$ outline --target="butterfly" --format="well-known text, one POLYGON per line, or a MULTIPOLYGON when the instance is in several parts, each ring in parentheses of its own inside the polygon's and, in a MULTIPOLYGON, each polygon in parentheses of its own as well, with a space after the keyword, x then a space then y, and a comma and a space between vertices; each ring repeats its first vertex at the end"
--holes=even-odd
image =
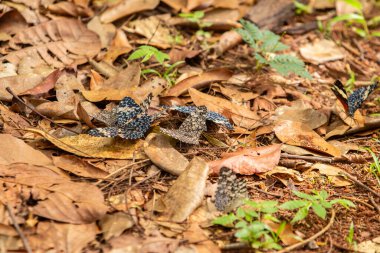
POLYGON ((199 139, 202 132, 207 130, 206 119, 207 109, 204 105, 199 107, 196 107, 194 111, 190 112, 190 114, 182 123, 178 129, 170 129, 160 128, 161 132, 174 138, 182 142, 192 144, 199 144, 199 139))
MULTIPOLYGON (((227 118, 220 114, 212 111, 207 111, 206 116, 206 120, 209 120, 214 122, 214 123, 223 125, 228 128, 228 129, 233 130, 233 125, 229 122, 227 118)), ((195 111, 197 107, 195 106, 171 106, 169 107, 163 107, 166 109, 171 110, 175 110, 186 114, 190 114, 190 113, 195 111)))
POLYGON ((100 137, 114 137, 118 136, 125 139, 137 139, 143 137, 149 129, 152 122, 156 119, 156 115, 148 115, 147 112, 149 106, 152 98, 152 94, 149 94, 147 98, 139 105, 130 97, 126 97, 121 100, 118 106, 110 111, 103 111, 94 118, 98 119, 108 125, 108 127, 91 129, 88 133, 90 135, 100 137))
POLYGON ((230 169, 226 167, 222 167, 219 173, 218 183, 216 192, 215 197, 215 205, 218 211, 224 211, 228 212, 231 211, 243 203, 241 201, 248 197, 247 189, 245 180, 241 178, 237 178, 236 174, 230 169))
POLYGON ((363 103, 368 97, 376 88, 379 82, 375 82, 374 84, 364 87, 362 87, 356 90, 349 96, 347 94, 342 83, 338 80, 336 80, 332 88, 331 88, 337 98, 342 104, 345 110, 348 114, 352 118, 355 112, 355 111, 359 109, 363 103))

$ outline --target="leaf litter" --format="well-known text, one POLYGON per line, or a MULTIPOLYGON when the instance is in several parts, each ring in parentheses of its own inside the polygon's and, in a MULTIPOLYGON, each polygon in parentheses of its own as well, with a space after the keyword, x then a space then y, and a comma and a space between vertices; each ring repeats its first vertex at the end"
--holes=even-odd
MULTIPOLYGON (((347 234, 351 220, 358 228, 353 232, 361 248, 375 243, 380 224, 374 217, 378 216, 379 177, 375 160, 360 147, 370 147, 378 157, 378 91, 371 75, 379 71, 378 59, 379 43, 375 35, 363 41, 355 23, 348 26, 334 25, 328 40, 322 38, 317 30, 306 28, 310 20, 328 23, 326 8, 335 9, 338 15, 356 15, 351 1, 337 1, 336 6, 320 7, 317 2, 310 6, 319 12, 296 16, 282 3, 243 1, 120 1, 113 3, 75 0, 55 2, 45 5, 37 1, 9 1, 0 4, 2 11, 0 30, 0 60, 1 140, 4 144, 0 154, 1 185, 0 226, 4 229, 2 245, 8 250, 59 251, 82 252, 96 251, 161 252, 217 252, 237 240, 223 228, 211 224, 221 213, 240 212, 246 206, 245 197, 260 202, 293 200, 293 189, 309 194, 314 190, 326 189, 332 195, 353 200, 359 211, 334 209, 340 220, 313 241, 320 247, 316 252, 327 252, 329 248, 348 249, 352 246, 342 235, 347 234), (345 90, 334 94, 330 89, 336 79, 341 79, 345 90), (256 28, 238 20, 244 16, 258 24, 256 28), (141 109, 128 105, 122 109, 127 96, 141 109), (281 37, 259 28, 264 27, 285 35, 281 37), (288 74, 295 63, 299 67, 295 74, 288 74), (299 78, 296 73, 301 73, 314 79, 299 78), (152 55, 141 55, 148 46, 152 55), (94 132, 103 133, 102 137, 87 135, 94 132), (296 27, 305 35, 292 34, 296 27), (123 129, 123 134, 111 134, 115 130, 123 129), (361 96, 347 96, 352 90, 361 96), (245 34, 241 29, 254 29, 245 34), (242 43, 242 34, 249 46, 242 43), (349 97, 346 102, 339 94, 349 97), (155 119, 138 121, 144 117, 155 119), (296 55, 304 57, 305 64, 296 55), (347 105, 356 112, 347 111, 347 105), (285 18, 287 25, 280 25, 285 18)), ((314 215, 306 217, 307 223, 281 224, 273 217, 265 223, 283 247, 298 246, 299 237, 312 238, 326 223, 314 215)), ((363 10, 366 18, 377 14, 367 4, 363 10)), ((281 219, 291 220, 291 211, 281 213, 281 219)), ((310 244, 299 251, 312 249, 310 244)))

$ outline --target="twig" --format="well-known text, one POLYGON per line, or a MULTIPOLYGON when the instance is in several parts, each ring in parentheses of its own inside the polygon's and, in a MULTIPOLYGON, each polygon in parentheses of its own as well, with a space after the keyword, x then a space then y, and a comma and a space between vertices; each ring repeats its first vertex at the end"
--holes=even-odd
POLYGON ((309 238, 298 243, 292 245, 281 250, 276 252, 277 253, 281 253, 290 252, 295 249, 305 245, 306 244, 314 240, 323 234, 331 227, 334 222, 335 216, 335 211, 336 210, 332 209, 331 217, 326 227, 325 227, 320 231, 309 238))
POLYGON ((351 200, 355 202, 357 202, 366 206, 372 210, 376 208, 375 207, 366 202, 352 197, 344 196, 345 199, 351 200))
POLYGON ((12 95, 15 99, 24 105, 35 113, 37 114, 46 120, 54 124, 71 132, 76 134, 80 134, 80 133, 65 126, 55 122, 49 118, 42 114, 37 111, 36 109, 29 105, 24 101, 17 95, 12 91, 10 87, 6 87, 6 91, 12 95))
POLYGON ((259 192, 269 195, 281 198, 282 197, 284 196, 280 194, 270 193, 272 192, 267 192, 258 188, 259 187, 252 187, 259 192))
POLYGON ((369 191, 378 197, 380 197, 380 193, 377 192, 371 188, 367 186, 361 182, 351 175, 346 172, 339 172, 340 175, 345 176, 360 186, 369 191))
POLYGON ((32 253, 32 250, 27 239, 21 230, 20 227, 17 222, 14 214, 12 210, 12 209, 8 203, 7 202, 6 207, 8 212, 11 220, 13 224, 13 225, 21 239, 25 248, 25 249, 28 253, 32 253))
POLYGON ((222 250, 225 251, 237 250, 241 249, 245 249, 250 248, 249 244, 240 242, 238 243, 234 243, 228 244, 222 247, 222 250))
POLYGON ((341 135, 350 135, 374 129, 380 128, 380 120, 375 120, 370 122, 369 122, 364 125, 363 127, 359 127, 353 128, 349 130, 343 134, 341 135))
POLYGON ((308 161, 316 161, 320 162, 333 163, 334 161, 334 159, 332 158, 316 156, 310 156, 294 155, 283 153, 281 153, 281 157, 283 158, 294 159, 300 159, 308 161))
POLYGON ((372 204, 377 211, 379 215, 380 213, 380 208, 375 201, 371 195, 369 195, 369 199, 372 204))

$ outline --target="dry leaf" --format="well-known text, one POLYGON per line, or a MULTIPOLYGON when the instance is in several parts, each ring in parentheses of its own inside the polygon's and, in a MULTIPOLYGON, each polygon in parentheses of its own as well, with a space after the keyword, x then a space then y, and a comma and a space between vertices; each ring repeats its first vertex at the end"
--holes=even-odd
POLYGON ((169 138, 162 134, 150 133, 146 138, 144 144, 144 152, 154 164, 163 170, 170 173, 174 175, 179 175, 188 167, 189 161, 170 144, 169 138))
POLYGON ((232 170, 236 173, 247 175, 252 175, 256 173, 263 173, 272 170, 279 163, 281 151, 281 144, 275 144, 275 145, 259 147, 258 148, 244 149, 240 151, 222 154, 222 159, 209 162, 210 169, 210 173, 214 174, 218 174, 220 169, 223 167, 226 167, 232 170))
POLYGON ((241 35, 234 30, 230 30, 232 31, 228 31, 222 34, 216 45, 214 46, 216 55, 219 56, 223 54, 223 53, 239 44, 242 40, 241 35))
POLYGON ((8 187, 15 189, 12 184, 18 185, 18 194, 25 196, 22 198, 27 199, 31 197, 37 200, 37 205, 33 206, 33 214, 58 221, 79 224, 91 223, 102 217, 106 212, 108 208, 105 204, 102 192, 96 187, 87 183, 79 183, 73 182, 69 179, 45 167, 23 164, 18 163, 8 166, 0 165, 0 170, 2 177, 0 181, 2 181, 0 193, 2 199, 9 202, 13 201, 6 193, 8 187))
POLYGON ((108 63, 112 64, 120 55, 125 54, 131 51, 132 51, 133 47, 131 46, 125 33, 121 29, 117 29, 116 32, 115 36, 112 41, 111 44, 108 48, 107 52, 104 56, 103 60, 108 63))
POLYGON ((74 66, 87 62, 89 58, 94 57, 100 50, 100 42, 98 36, 93 32, 87 29, 85 25, 78 20, 65 18, 61 18, 45 22, 29 28, 17 33, 9 42, 9 46, 15 50, 0 58, 0 60, 7 60, 12 63, 18 64, 20 60, 26 56, 30 56, 36 59, 42 59, 48 64, 57 68, 61 68, 67 66, 74 66), (19 48, 24 45, 30 45, 21 49, 19 48))
POLYGON ((337 157, 341 156, 341 152, 335 147, 327 142, 308 126, 303 123, 285 120, 277 123, 274 129, 276 136, 284 143, 291 145, 299 146, 317 151, 331 155, 337 157))
POLYGON ((222 68, 224 69, 218 69, 205 72, 198 75, 192 76, 185 79, 178 83, 165 94, 167 96, 179 96, 187 92, 190 88, 199 89, 206 87, 212 82, 229 80, 228 79, 232 76, 232 72, 227 69, 222 68))
POLYGON ((54 4, 48 5, 47 8, 50 12, 60 15, 66 16, 79 17, 90 17, 94 15, 94 12, 89 8, 77 5, 71 2, 66 1, 62 1, 54 4))
POLYGON ((40 95, 46 93, 50 90, 54 88, 57 81, 63 72, 60 70, 56 70, 51 73, 40 83, 36 86, 31 89, 30 89, 19 94, 20 95, 40 95))
POLYGON ((114 21, 118 19, 132 14, 138 12, 146 10, 151 10, 155 8, 156 8, 159 3, 159 0, 143 0, 145 1, 137 0, 123 0, 116 5, 115 5, 109 8, 101 14, 100 19, 102 23, 109 23, 114 21))
POLYGON ((231 117, 235 124, 241 127, 248 129, 252 129, 261 125, 260 118, 256 113, 245 107, 237 105, 225 99, 209 95, 206 94, 191 88, 190 87, 189 93, 195 105, 200 106, 204 105, 211 111, 217 112, 222 114, 227 112, 231 114, 231 117))
POLYGON ((108 47, 110 44, 115 35, 116 31, 116 29, 115 25, 111 24, 105 24, 101 23, 99 18, 100 17, 96 16, 87 24, 88 29, 95 32, 99 37, 101 42, 101 47, 104 48, 108 47))
POLYGON ((11 35, 16 33, 21 30, 26 29, 28 25, 22 15, 16 10, 12 10, 3 14, 0 19, 0 33, 10 34, 11 35))
MULTIPOLYGON (((352 185, 352 181, 346 180, 342 175, 341 177, 340 173, 345 173, 345 171, 335 166, 319 163, 315 163, 308 171, 314 170, 318 170, 320 174, 324 175, 328 177, 330 182, 336 186, 338 187, 342 187, 352 185)), ((307 174, 309 173, 304 173, 307 174)))
POLYGON ((344 52, 332 41, 328 40, 321 40, 317 41, 312 44, 307 44, 301 47, 300 48, 300 53, 303 58, 308 61, 314 64, 321 64, 330 61, 334 61, 343 59, 345 56, 344 52))
POLYGON ((98 179, 106 177, 109 174, 75 156, 71 155, 62 155, 60 156, 55 156, 51 157, 53 158, 54 165, 64 170, 72 173, 79 176, 83 177, 92 178, 96 178, 98 179))
POLYGON ((130 228, 133 227, 134 223, 132 217, 128 214, 121 212, 117 212, 112 214, 106 215, 100 220, 99 224, 101 228, 101 231, 105 240, 108 240, 113 237, 117 237, 121 235, 125 230, 130 228))
POLYGON ((206 162, 199 157, 195 157, 189 164, 185 170, 177 179, 166 194, 161 199, 165 206, 165 216, 169 219, 174 222, 182 222, 187 219, 192 212, 201 204, 204 194, 209 168, 206 162))
POLYGON ((294 183, 299 183, 305 180, 303 178, 301 175, 298 171, 284 167, 280 166, 276 166, 273 170, 267 172, 259 176, 263 177, 272 176, 273 176, 278 179, 286 186, 289 179, 290 178, 292 179, 294 183))
POLYGON ((221 251, 219 247, 211 240, 209 239, 208 234, 206 231, 202 230, 199 224, 195 223, 191 223, 189 229, 183 233, 183 236, 186 241, 187 240, 190 245, 196 248, 196 252, 203 253, 220 253, 221 251))
POLYGON ((104 158, 119 159, 143 159, 146 157, 142 150, 143 141, 139 140, 135 142, 116 138, 112 138, 94 137, 89 135, 83 134, 78 135, 74 136, 70 136, 61 138, 56 138, 43 131, 36 129, 25 129, 28 131, 36 133, 42 136, 59 148, 73 154, 84 157, 104 158))
POLYGON ((50 158, 49 158, 40 151, 35 149, 28 145, 23 141, 11 135, 7 134, 0 134, 0 142, 7 145, 0 149, 0 165, 8 165, 16 163, 24 163, 33 165, 44 166, 52 166, 53 164, 50 158))
POLYGON ((28 239, 31 243, 34 252, 46 252, 53 251, 78 253, 82 252, 89 242, 95 240, 96 236, 99 231, 95 223, 87 224, 76 225, 70 224, 62 224, 45 221, 39 223, 37 228, 37 232, 28 239))
MULTIPOLYGON (((299 237, 293 231, 291 224, 287 223, 279 235, 278 235, 282 242, 286 245, 292 245, 297 243, 300 241, 299 237)), ((271 230, 275 233, 276 233, 279 231, 281 224, 275 223, 274 222, 270 220, 264 219, 263 222, 270 227, 271 230)))

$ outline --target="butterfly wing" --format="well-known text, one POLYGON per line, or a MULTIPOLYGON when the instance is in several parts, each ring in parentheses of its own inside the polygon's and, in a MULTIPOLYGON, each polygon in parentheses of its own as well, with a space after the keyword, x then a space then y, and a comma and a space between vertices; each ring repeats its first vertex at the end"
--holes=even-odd
POLYGON ((116 123, 117 127, 122 128, 135 118, 135 117, 140 114, 144 112, 143 111, 139 105, 131 98, 129 97, 124 97, 120 102, 117 108, 116 115, 116 123))
POLYGON ((336 80, 331 88, 331 89, 339 101, 340 101, 344 108, 347 113, 349 110, 348 99, 347 94, 342 83, 338 80, 336 80))
POLYGON ((378 82, 375 82, 377 83, 364 87, 362 87, 354 91, 348 98, 348 112, 351 117, 353 116, 356 110, 360 108, 363 103, 368 97, 376 88, 378 84, 378 82))
POLYGON ((88 132, 89 135, 97 137, 116 137, 118 134, 118 128, 116 127, 106 127, 104 128, 96 128, 92 129, 89 131, 88 132))
POLYGON ((149 129, 152 121, 152 119, 149 115, 141 114, 132 121, 125 125, 121 128, 118 129, 118 134, 121 138, 126 139, 137 139, 142 138, 149 129))
POLYGON ((215 196, 215 205, 218 211, 225 211, 227 212, 232 210, 241 204, 242 199, 247 198, 247 192, 246 183, 244 179, 238 179, 235 173, 230 169, 223 166, 220 171, 218 180, 218 184, 215 196))
POLYGON ((228 129, 233 130, 233 125, 229 122, 227 118, 220 114, 212 111, 208 111, 206 115, 206 119, 214 122, 214 123, 223 125, 228 128, 228 129))

